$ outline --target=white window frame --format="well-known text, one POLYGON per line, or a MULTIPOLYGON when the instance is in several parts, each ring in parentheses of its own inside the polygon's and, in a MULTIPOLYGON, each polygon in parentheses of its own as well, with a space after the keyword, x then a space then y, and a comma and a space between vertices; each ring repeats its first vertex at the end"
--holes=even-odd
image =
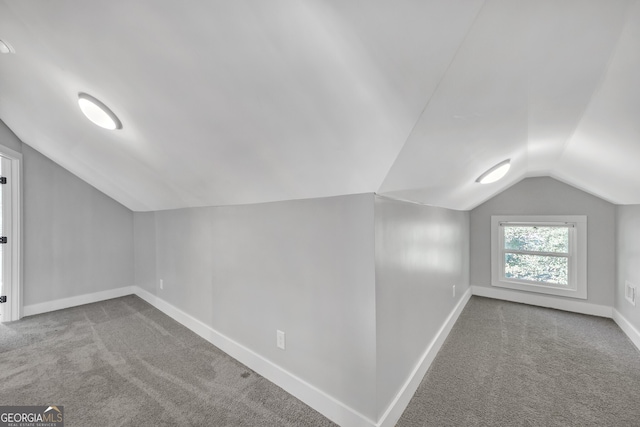
POLYGON ((587 299, 587 217, 583 215, 501 215, 491 217, 491 256, 492 286, 531 292, 555 295, 583 299, 587 299), (505 257, 504 238, 504 228, 501 224, 510 224, 508 223, 529 226, 551 226, 566 225, 570 227, 569 236, 569 251, 568 255, 569 283, 566 287, 525 280, 506 278, 504 274, 504 261, 505 257))

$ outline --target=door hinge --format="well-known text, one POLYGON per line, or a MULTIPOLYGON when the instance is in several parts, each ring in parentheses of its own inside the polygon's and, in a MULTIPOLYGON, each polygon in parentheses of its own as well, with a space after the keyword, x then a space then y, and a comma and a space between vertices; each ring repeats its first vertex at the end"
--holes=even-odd
POLYGON ((7 301, 7 296, 0 296, 0 303, 6 303, 7 301))
POLYGON ((7 178, 5 177, 0 177, 0 184, 7 184, 7 178))
POLYGON ((9 243, 7 241, 7 237, 5 236, 1 236, 0 239, 0 244, 5 244, 9 243))

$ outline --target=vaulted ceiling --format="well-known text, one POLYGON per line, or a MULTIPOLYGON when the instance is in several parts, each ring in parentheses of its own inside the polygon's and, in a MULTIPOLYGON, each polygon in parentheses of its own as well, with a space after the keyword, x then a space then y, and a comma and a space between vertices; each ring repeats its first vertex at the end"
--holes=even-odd
POLYGON ((123 204, 136 211, 261 202, 371 192, 457 209, 471 209, 526 176, 551 176, 620 205, 640 202, 640 0, 366 0, 201 0, 88 1, 84 0, 0 0, 0 37, 14 53, 0 54, 0 117, 20 139, 123 204), (77 105, 78 92, 90 93, 109 106, 123 122, 122 130, 101 130, 83 117, 77 105), (489 186, 474 182, 488 168, 510 157, 513 166, 505 179, 489 186))

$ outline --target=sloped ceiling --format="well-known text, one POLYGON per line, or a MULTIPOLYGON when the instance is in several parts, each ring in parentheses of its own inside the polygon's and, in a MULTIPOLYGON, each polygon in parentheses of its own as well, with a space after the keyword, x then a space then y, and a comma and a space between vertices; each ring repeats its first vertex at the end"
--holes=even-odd
POLYGON ((83 0, 0 0, 0 36, 16 53, 0 55, 0 118, 25 142, 134 211, 237 204, 371 192, 456 209, 469 210, 526 176, 552 176, 617 204, 640 203, 640 47, 640 0, 490 0, 384 1, 240 0, 236 1, 152 0, 90 2, 83 0), (100 129, 85 119, 77 106, 77 92, 87 92, 105 102, 119 117, 125 126, 116 132, 100 129), (512 170, 503 181, 485 186, 474 182, 483 171, 506 158, 512 158, 512 170))

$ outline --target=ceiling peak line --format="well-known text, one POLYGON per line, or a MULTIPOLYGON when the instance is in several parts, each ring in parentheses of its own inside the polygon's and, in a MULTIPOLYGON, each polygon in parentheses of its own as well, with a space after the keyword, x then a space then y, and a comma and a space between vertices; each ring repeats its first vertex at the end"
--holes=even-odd
POLYGON ((473 19, 460 43, 449 61, 435 87, 434 88, 404 141, 401 148, 398 150, 396 155, 388 170, 378 188, 378 192, 382 188, 390 173, 407 143, 411 138, 421 118, 425 113, 435 95, 438 91, 442 83, 446 77, 450 69, 458 56, 461 49, 465 44, 470 34, 478 21, 479 16, 482 14, 486 4, 486 0, 484 0, 473 19))
POLYGON ((401 202, 405 203, 418 205, 422 206, 437 207, 437 206, 418 201, 412 200, 407 199, 398 197, 394 197, 390 195, 380 194, 376 192, 373 192, 374 196, 379 198, 397 202, 401 202))

